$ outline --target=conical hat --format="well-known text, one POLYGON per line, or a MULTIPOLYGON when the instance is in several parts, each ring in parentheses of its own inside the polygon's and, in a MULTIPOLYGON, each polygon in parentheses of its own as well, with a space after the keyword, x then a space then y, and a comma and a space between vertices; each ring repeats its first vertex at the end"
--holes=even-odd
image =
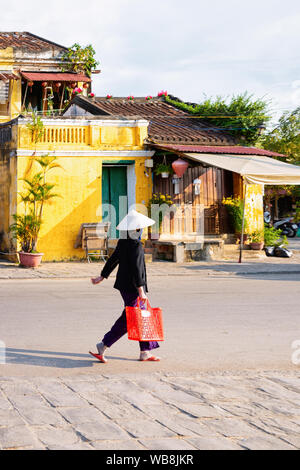
POLYGON ((117 227, 117 229, 123 231, 127 231, 145 228, 154 224, 155 224, 155 221, 140 213, 134 210, 130 210, 128 214, 126 216, 120 223, 117 227))

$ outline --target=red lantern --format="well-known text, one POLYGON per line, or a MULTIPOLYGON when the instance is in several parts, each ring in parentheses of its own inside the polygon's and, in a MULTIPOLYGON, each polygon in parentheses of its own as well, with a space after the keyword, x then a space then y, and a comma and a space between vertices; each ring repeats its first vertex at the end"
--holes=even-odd
POLYGON ((187 169, 189 165, 188 162, 185 161, 180 158, 178 159, 172 163, 172 167, 174 171, 179 178, 181 178, 187 169))
POLYGON ((77 87, 77 83, 76 82, 72 82, 71 84, 71 88, 73 88, 73 89, 77 87))
POLYGON ((45 88, 46 86, 47 88, 48 82, 42 82, 42 86, 45 88))
POLYGON ((88 83, 84 83, 83 86, 84 89, 86 89, 90 86, 89 85, 88 83))
POLYGON ((55 85, 58 90, 61 86, 61 82, 57 82, 55 85))
POLYGON ((28 81, 28 86, 31 87, 35 84, 34 83, 33 81, 28 81))

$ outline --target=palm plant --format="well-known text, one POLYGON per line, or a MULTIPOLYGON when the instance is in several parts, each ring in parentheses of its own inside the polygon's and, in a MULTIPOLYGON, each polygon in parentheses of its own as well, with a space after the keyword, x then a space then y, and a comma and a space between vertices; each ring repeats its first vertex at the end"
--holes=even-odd
POLYGON ((44 205, 50 202, 54 198, 60 195, 52 191, 56 185, 47 182, 46 177, 49 171, 55 168, 62 168, 56 161, 57 157, 53 156, 45 155, 40 157, 34 157, 31 162, 30 171, 34 162, 35 162, 41 167, 41 171, 34 174, 30 177, 27 171, 27 177, 22 179, 26 185, 25 191, 19 194, 21 201, 24 207, 24 214, 14 214, 14 223, 10 226, 10 230, 16 239, 20 242, 23 252, 28 253, 32 253, 36 251, 38 238, 43 221, 43 213, 44 205))

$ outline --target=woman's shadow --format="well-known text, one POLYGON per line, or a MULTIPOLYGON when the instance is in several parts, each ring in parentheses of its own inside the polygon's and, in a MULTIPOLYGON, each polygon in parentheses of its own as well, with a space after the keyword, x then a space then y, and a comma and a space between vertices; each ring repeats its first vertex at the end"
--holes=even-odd
MULTIPOLYGON (((6 364, 20 364, 32 366, 67 369, 70 368, 88 368, 93 367, 94 363, 100 364, 100 362, 93 358, 88 354, 72 353, 48 351, 19 349, 13 348, 6 348, 6 364)), ((107 357, 108 359, 134 361, 130 359, 118 357, 107 357)))

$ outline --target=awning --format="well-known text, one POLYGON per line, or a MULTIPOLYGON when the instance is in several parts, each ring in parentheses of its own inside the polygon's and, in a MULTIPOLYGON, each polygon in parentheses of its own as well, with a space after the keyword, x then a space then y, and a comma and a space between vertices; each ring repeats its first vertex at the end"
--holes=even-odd
POLYGON ((189 159, 237 173, 244 177, 245 184, 258 184, 281 185, 300 185, 300 167, 277 160, 269 157, 258 155, 220 155, 192 153, 184 153, 189 159))
POLYGON ((62 73, 46 72, 21 72, 22 76, 29 81, 39 81, 44 82, 42 81, 57 82, 91 82, 91 79, 82 73, 68 73, 60 72, 62 73))
POLYGON ((18 77, 12 73, 6 72, 0 72, 0 80, 2 81, 17 80, 20 78, 18 77))

